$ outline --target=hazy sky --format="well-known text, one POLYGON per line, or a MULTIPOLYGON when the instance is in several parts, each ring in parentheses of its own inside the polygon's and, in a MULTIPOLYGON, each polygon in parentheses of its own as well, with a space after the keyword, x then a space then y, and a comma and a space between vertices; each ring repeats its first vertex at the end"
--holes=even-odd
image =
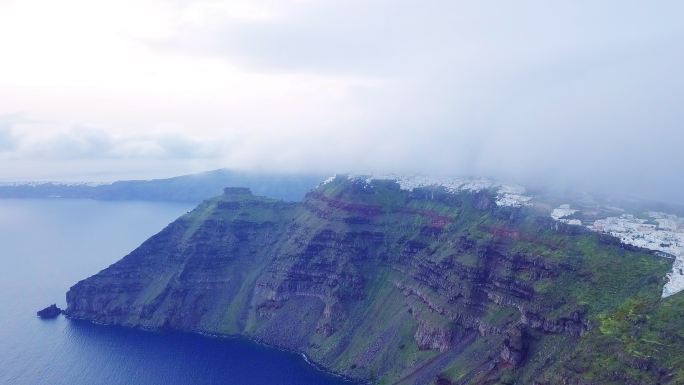
POLYGON ((384 172, 485 175, 557 184, 587 184, 684 202, 684 3, 680 1, 420 1, 386 0, 309 1, 63 0, 0 0, 0 179, 88 179, 143 175, 167 175, 218 167, 291 171, 384 172))

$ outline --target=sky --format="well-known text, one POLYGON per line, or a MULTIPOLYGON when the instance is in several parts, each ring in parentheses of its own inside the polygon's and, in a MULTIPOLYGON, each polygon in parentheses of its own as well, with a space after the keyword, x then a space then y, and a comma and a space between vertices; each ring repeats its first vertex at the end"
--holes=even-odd
POLYGON ((526 183, 595 188, 684 203, 684 26, 682 1, 565 1, 251 0, 114 0, 0 0, 0 180, 99 180, 172 175, 221 167, 248 170, 331 173, 390 173, 440 175, 480 175, 526 183))

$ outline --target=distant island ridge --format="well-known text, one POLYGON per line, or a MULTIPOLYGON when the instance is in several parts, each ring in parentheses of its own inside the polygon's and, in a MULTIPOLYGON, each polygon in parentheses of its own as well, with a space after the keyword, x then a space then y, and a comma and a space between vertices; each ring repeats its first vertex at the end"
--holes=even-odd
POLYGON ((321 175, 311 174, 283 174, 250 172, 225 169, 219 169, 205 172, 161 179, 139 180, 126 180, 103 184, 48 182, 29 182, 0 184, 0 199, 23 199, 27 198, 38 199, 46 198, 83 199, 90 199, 108 201, 116 201, 129 200, 198 203, 213 196, 220 195, 225 187, 246 187, 251 189, 255 194, 288 201, 298 201, 326 177, 321 175))

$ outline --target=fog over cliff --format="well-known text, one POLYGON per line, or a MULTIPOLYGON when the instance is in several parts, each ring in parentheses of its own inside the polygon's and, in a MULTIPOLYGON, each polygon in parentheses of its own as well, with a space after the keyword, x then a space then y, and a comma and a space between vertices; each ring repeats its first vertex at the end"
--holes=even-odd
POLYGON ((683 3, 676 1, 582 1, 560 4, 541 1, 334 1, 72 1, 58 2, 29 0, 20 2, 0 2, 0 48, 0 180, 164 176, 218 167, 291 172, 352 172, 484 175, 532 184, 578 187, 684 203, 684 109, 680 108, 684 98, 683 3))

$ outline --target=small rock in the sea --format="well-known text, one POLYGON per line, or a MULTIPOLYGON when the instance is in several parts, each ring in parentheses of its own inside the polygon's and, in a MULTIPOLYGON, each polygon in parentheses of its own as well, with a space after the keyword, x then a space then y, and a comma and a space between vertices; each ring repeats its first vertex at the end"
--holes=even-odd
POLYGON ((55 305, 57 304, 53 304, 37 312, 37 316, 44 319, 49 318, 53 318, 57 317, 62 313, 62 309, 61 309, 55 305))

